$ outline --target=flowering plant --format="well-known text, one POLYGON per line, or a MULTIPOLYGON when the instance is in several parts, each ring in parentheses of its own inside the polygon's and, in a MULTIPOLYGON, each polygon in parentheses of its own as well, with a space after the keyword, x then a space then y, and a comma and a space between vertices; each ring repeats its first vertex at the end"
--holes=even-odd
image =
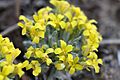
POLYGON ((97 54, 94 52, 98 52, 97 48, 99 47, 99 44, 102 39, 101 35, 97 32, 97 28, 95 24, 98 23, 94 20, 89 20, 80 8, 73 5, 70 5, 67 1, 51 0, 50 1, 50 2, 54 7, 55 8, 47 7, 43 8, 33 15, 33 19, 29 19, 22 15, 18 18, 24 22, 19 22, 18 24, 22 29, 22 35, 26 35, 35 45, 36 46, 30 46, 25 54, 26 61, 22 63, 14 63, 15 58, 19 55, 21 51, 19 49, 15 49, 13 45, 9 40, 8 38, 3 38, 0 34, 0 80, 5 80, 9 79, 10 75, 14 75, 18 74, 20 78, 24 73, 23 68, 27 68, 25 69, 28 70, 33 69, 32 74, 37 77, 40 73, 44 72, 44 67, 48 68, 52 67, 56 70, 65 71, 71 73, 69 74, 73 74, 77 71, 81 71, 84 69, 90 70, 90 68, 94 68, 96 73, 100 72, 99 71, 99 67, 98 64, 102 64, 102 60, 98 58, 97 54))

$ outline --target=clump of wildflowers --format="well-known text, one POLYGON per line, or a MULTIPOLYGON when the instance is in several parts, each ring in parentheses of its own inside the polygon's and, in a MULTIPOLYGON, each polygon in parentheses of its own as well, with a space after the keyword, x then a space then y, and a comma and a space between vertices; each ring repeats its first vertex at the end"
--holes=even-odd
POLYGON ((97 49, 99 46, 100 42, 102 38, 98 31, 97 33, 97 28, 95 24, 98 23, 94 20, 89 20, 80 8, 73 5, 71 5, 66 1, 54 0, 50 0, 50 2, 54 7, 55 8, 47 7, 43 8, 38 11, 37 13, 33 14, 32 19, 29 19, 22 15, 18 18, 24 22, 19 22, 18 24, 22 29, 22 35, 26 35, 35 45, 36 46, 30 46, 25 54, 25 58, 28 59, 22 63, 14 64, 14 61, 16 57, 20 54, 20 50, 19 49, 15 49, 13 45, 9 40, 8 38, 3 38, 0 34, 0 60, 1 58, 0 65, 0 79, 2 80, 6 80, 10 74, 17 74, 21 77, 24 73, 23 68, 26 68, 26 70, 32 69, 34 71, 32 72, 34 76, 38 76, 42 71, 43 66, 49 67, 51 66, 55 68, 57 70, 61 70, 69 72, 70 74, 74 74, 76 71, 80 71, 84 69, 93 68, 94 68, 96 73, 98 73, 100 68, 99 68, 98 64, 102 64, 102 60, 98 58, 97 54, 94 52, 98 51, 97 49))
POLYGON ((75 5, 70 5, 67 1, 51 0, 50 3, 55 6, 52 8, 48 7, 40 9, 38 12, 33 15, 33 20, 29 20, 28 18, 21 16, 20 15, 20 20, 24 20, 24 24, 20 22, 18 24, 21 28, 22 26, 22 35, 24 33, 31 38, 32 42, 36 43, 39 46, 35 48, 32 47, 28 48, 28 49, 25 55, 26 55, 26 58, 34 57, 37 61, 37 58, 41 60, 42 61, 38 63, 44 62, 49 66, 50 64, 54 64, 56 69, 59 70, 63 70, 67 71, 71 74, 74 74, 76 70, 77 71, 82 70, 89 67, 92 68, 94 68, 96 73, 100 72, 99 71, 99 67, 98 64, 102 64, 102 60, 100 59, 98 59, 97 55, 95 52, 99 46, 99 44, 102 39, 101 35, 97 32, 97 29, 95 24, 93 23, 98 23, 94 20, 88 20, 88 19, 81 9, 78 7, 73 6, 75 5), (47 48, 42 48, 43 45, 47 45, 47 48), (51 56, 52 54, 52 57, 48 57, 51 56))

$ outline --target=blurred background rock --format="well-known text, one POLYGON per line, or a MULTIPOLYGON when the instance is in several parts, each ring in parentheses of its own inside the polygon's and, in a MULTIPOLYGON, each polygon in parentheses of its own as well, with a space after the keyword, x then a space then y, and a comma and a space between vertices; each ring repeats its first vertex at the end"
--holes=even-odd
MULTIPOLYGON (((119 77, 120 71, 120 65, 117 63, 120 63, 119 61, 120 55, 119 57, 120 51, 120 29, 120 0, 68 0, 70 3, 80 7, 85 13, 88 17, 90 19, 94 19, 98 21, 98 29, 101 34, 102 34, 103 38, 104 39, 108 39, 111 41, 107 42, 106 40, 107 44, 101 44, 99 50, 98 55, 103 58, 104 64, 102 67, 101 72, 100 74, 92 74, 92 72, 83 72, 78 76, 73 76, 73 79, 76 78, 75 80, 79 80, 77 79, 84 80, 120 80, 120 75, 119 77)), ((8 36, 15 45, 15 47, 19 47, 22 51, 24 54, 25 50, 23 43, 23 38, 21 35, 21 29, 16 26, 16 25, 18 21, 18 16, 22 14, 28 17, 30 16, 36 11, 43 7, 48 6, 52 6, 49 4, 49 0, 0 0, 0 31, 4 36, 8 36)), ((18 59, 23 60, 22 57, 23 54, 22 53, 18 59)))

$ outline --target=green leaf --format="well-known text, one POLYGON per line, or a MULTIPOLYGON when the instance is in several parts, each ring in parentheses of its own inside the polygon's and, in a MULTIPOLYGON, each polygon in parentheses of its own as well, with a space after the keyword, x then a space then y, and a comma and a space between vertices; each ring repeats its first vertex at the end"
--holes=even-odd
POLYGON ((63 33, 63 37, 62 35, 63 40, 67 42, 69 39, 70 35, 71 34, 65 31, 63 33))

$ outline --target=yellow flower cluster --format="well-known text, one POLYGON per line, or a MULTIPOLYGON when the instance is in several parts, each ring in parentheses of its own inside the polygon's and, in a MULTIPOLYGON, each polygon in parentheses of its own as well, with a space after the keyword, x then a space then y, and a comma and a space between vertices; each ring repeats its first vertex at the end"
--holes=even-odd
POLYGON ((65 31, 72 33, 73 31, 76 27, 79 28, 81 24, 84 24, 87 20, 87 18, 84 14, 80 9, 79 7, 75 7, 75 6, 69 4, 68 2, 64 1, 51 0, 50 3, 51 1, 51 5, 52 4, 56 7, 57 13, 53 14, 55 13, 51 13, 49 14, 50 18, 50 21, 47 23, 53 26, 55 28, 60 29, 58 28, 65 29, 65 31))
POLYGON ((15 49, 13 43, 11 42, 10 41, 8 38, 3 38, 1 34, 0 37, 0 80, 9 80, 8 76, 12 74, 14 74, 12 75, 18 74, 20 78, 24 73, 22 70, 23 68, 27 66, 28 62, 29 61, 25 61, 22 63, 15 64, 13 63, 16 57, 20 55, 19 54, 22 52, 18 49, 15 49))
POLYGON ((87 65, 90 65, 94 67, 95 68, 95 72, 98 73, 99 72, 99 68, 98 63, 101 64, 102 64, 102 60, 100 59, 98 59, 97 54, 93 51, 99 51, 97 49, 99 46, 100 42, 102 39, 101 35, 97 32, 97 28, 96 27, 93 23, 97 23, 96 22, 95 20, 89 20, 85 25, 85 29, 83 33, 83 34, 85 38, 85 42, 83 43, 82 50, 84 56, 87 56, 87 62, 86 60, 87 65))
MULTIPOLYGON (((37 47, 30 46, 25 54, 25 56, 29 61, 30 59, 30 65, 28 61, 26 68, 28 70, 32 68, 33 70, 33 74, 34 76, 38 76, 41 71, 42 67, 39 65, 42 65, 42 63, 46 63, 47 65, 45 66, 50 66, 50 64, 54 64, 55 68, 58 70, 63 70, 67 71, 71 74, 73 74, 77 71, 80 71, 86 68, 87 69, 89 68, 87 67, 94 68, 96 73, 98 73, 100 68, 99 68, 98 64, 102 64, 102 60, 98 58, 97 54, 94 52, 99 50, 97 50, 102 39, 102 38, 98 31, 97 33, 97 28, 95 24, 98 23, 94 20, 88 20, 88 19, 81 9, 78 7, 73 6, 75 5, 70 5, 67 1, 59 0, 50 0, 50 3, 55 7, 53 8, 48 7, 40 9, 38 12, 33 15, 33 19, 29 19, 22 15, 18 18, 24 22, 19 22, 18 24, 22 29, 22 35, 26 35, 27 36, 31 39, 33 43, 36 43, 37 47), (48 46, 47 48, 43 45, 47 45, 48 46), (52 42, 56 44, 53 46, 52 42), (52 36, 55 35, 57 36, 52 36), (56 34, 55 32, 56 30, 56 34)), ((7 49, 1 49, 3 54, 4 53, 5 53, 7 49)), ((16 52, 20 52, 16 49, 16 51, 14 50, 16 52)))
POLYGON ((49 66, 52 62, 53 61, 49 58, 48 54, 53 53, 55 51, 51 48, 49 48, 45 51, 44 52, 44 47, 40 48, 35 48, 35 49, 31 46, 32 47, 28 48, 27 52, 25 54, 26 58, 29 59, 31 57, 37 58, 42 60, 42 62, 47 62, 45 63, 49 66))
POLYGON ((46 23, 48 20, 48 12, 52 9, 49 7, 45 7, 47 8, 44 8, 38 11, 38 13, 35 13, 33 16, 34 21, 31 20, 22 15, 19 17, 19 20, 23 20, 24 22, 24 24, 21 22, 18 23, 18 27, 19 25, 22 29, 22 35, 26 35, 25 34, 27 35, 32 39, 33 43, 39 43, 40 39, 43 38, 44 38, 46 27, 46 23))
POLYGON ((51 3, 57 8, 55 13, 52 13, 53 10, 55 10, 49 7, 44 8, 39 10, 38 12, 33 15, 33 20, 31 20, 22 15, 19 18, 19 20, 23 20, 24 22, 25 23, 19 22, 18 25, 19 26, 22 28, 22 35, 26 35, 25 34, 29 36, 30 38, 31 36, 32 41, 35 43, 39 43, 40 39, 45 37, 46 28, 49 24, 50 25, 54 28, 59 30, 60 29, 64 29, 68 32, 73 32, 73 30, 75 27, 79 27, 79 25, 84 23, 87 19, 87 18, 80 9, 79 7, 76 7, 72 5, 70 7, 70 4, 68 2, 64 1, 51 0, 50 3, 51 3), (75 16, 72 16, 73 15, 75 16))
POLYGON ((95 52, 89 52, 91 53, 87 56, 88 60, 86 61, 87 65, 92 66, 95 68, 95 72, 98 73, 99 72, 99 68, 98 64, 103 64, 101 59, 98 59, 98 57, 95 52))
POLYGON ((31 63, 26 66, 26 70, 28 70, 32 68, 33 70, 33 72, 32 72, 34 76, 38 76, 41 71, 40 63, 36 60, 32 60, 31 63))
POLYGON ((74 70, 81 70, 83 69, 83 65, 81 65, 79 61, 79 57, 77 56, 76 55, 75 59, 71 53, 73 49, 73 46, 71 45, 67 45, 67 43, 65 41, 61 40, 60 41, 60 48, 54 48, 56 49, 51 48, 47 48, 46 51, 44 45, 40 48, 33 48, 32 46, 28 48, 26 54, 25 52, 25 57, 28 59, 32 58, 39 59, 39 61, 35 60, 31 60, 33 61, 25 68, 28 70, 32 68, 33 68, 33 75, 38 76, 38 75, 41 71, 40 62, 43 63, 45 62, 47 65, 48 66, 52 63, 53 63, 52 59, 49 58, 49 54, 55 54, 58 59, 54 62, 54 64, 57 70, 64 70, 69 71, 70 74, 72 74, 76 71, 74 70), (37 67, 32 67, 33 65, 37 67))
POLYGON ((56 66, 57 70, 61 70, 66 69, 64 70, 69 71, 70 74, 72 74, 76 71, 74 70, 82 70, 83 68, 83 67, 79 62, 79 57, 77 57, 73 58, 73 56, 70 52, 73 50, 73 46, 71 45, 67 45, 66 42, 65 42, 62 40, 60 40, 60 42, 61 48, 56 48, 55 50, 55 54, 57 54, 57 56, 59 59, 55 64, 55 68, 56 66))

